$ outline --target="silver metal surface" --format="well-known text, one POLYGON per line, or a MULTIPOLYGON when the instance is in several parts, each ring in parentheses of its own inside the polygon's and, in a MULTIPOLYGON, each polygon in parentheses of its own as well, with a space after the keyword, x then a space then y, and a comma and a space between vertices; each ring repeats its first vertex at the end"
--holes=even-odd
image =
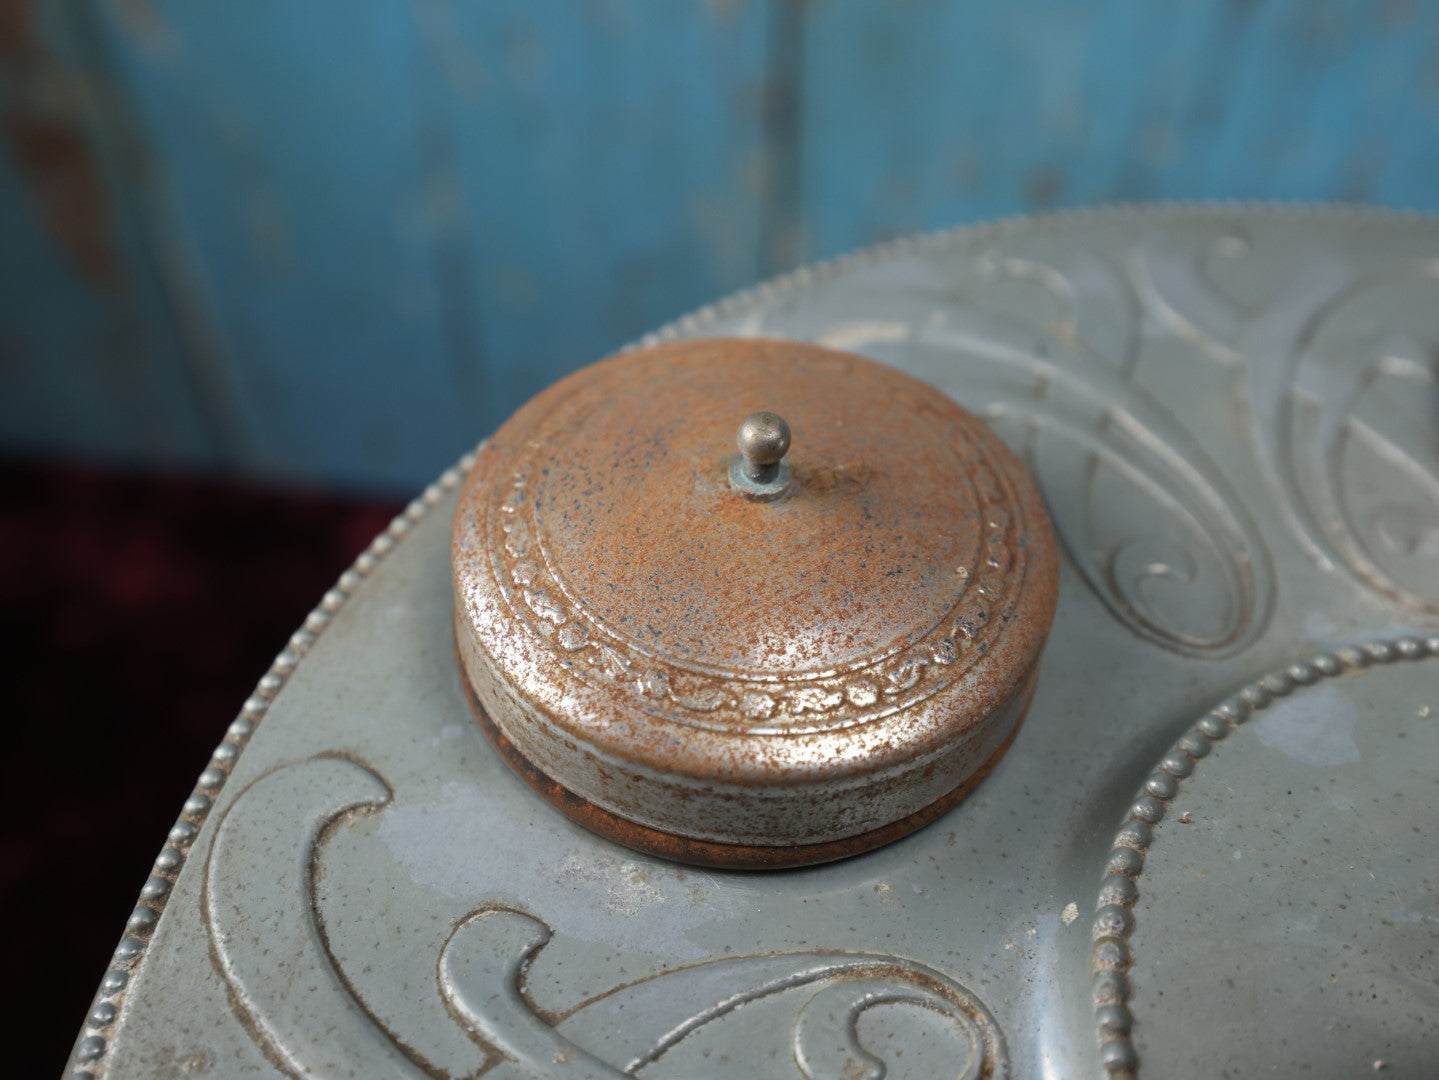
POLYGON ((745 462, 745 473, 751 480, 762 482, 774 479, 775 468, 783 459, 790 449, 792 436, 789 425, 783 418, 772 412, 760 412, 749 415, 741 424, 736 437, 736 444, 745 462))
POLYGON ((1439 226, 1431 218, 1344 210, 1220 205, 1101 211, 1015 221, 912 240, 796 274, 704 310, 655 336, 790 335, 868 354, 926 378, 996 425, 1041 482, 1066 552, 1060 606, 1031 713, 1011 751, 974 795, 938 822, 889 847, 832 865, 778 873, 699 871, 628 853, 568 823, 507 772, 471 722, 451 657, 447 541, 457 471, 427 491, 340 580, 277 659, 203 772, 151 875, 76 1045, 73 1069, 97 1076, 446 1075, 849 1076, 882 1059, 890 1076, 1007 1076, 1434 1075, 1438 907, 1432 823, 1439 809, 1439 393, 1439 226))

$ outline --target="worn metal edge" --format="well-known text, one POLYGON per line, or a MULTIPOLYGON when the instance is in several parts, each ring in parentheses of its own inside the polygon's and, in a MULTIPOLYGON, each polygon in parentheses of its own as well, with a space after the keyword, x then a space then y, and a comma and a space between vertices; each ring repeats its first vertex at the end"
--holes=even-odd
MULTIPOLYGON (((123 1018, 126 990, 139 969, 178 874, 212 804, 258 724, 296 666, 353 592, 423 515, 459 484, 475 459, 471 450, 406 507, 337 580, 280 652, 232 722, 171 829, 111 959, 65 1066, 72 1080, 101 1080, 111 1043, 123 1018)), ((1096 220, 1156 216, 1174 212, 1249 215, 1259 212, 1361 219, 1399 223, 1410 221, 1439 225, 1439 212, 1332 202, 1216 199, 1111 203, 987 219, 940 230, 911 234, 805 265, 736 292, 693 311, 624 346, 615 352, 647 346, 700 330, 717 319, 768 302, 795 289, 829 279, 911 251, 937 249, 957 242, 996 238, 1025 229, 1096 220)))
POLYGON ((1392 223, 1417 222, 1439 226, 1439 211, 1316 200, 1197 199, 1147 202, 1119 202, 1061 208, 1037 213, 1017 213, 937 230, 909 234, 805 265, 745 288, 684 315, 626 345, 620 351, 652 345, 700 330, 708 323, 780 297, 797 288, 830 279, 892 257, 916 251, 933 250, 963 241, 994 239, 1019 231, 1089 222, 1095 220, 1137 218, 1175 214, 1252 215, 1257 213, 1361 219, 1392 223))
POLYGON ((201 773, 147 879, 105 973, 67 1064, 72 1080, 100 1080, 110 1045, 122 1020, 128 987, 136 976, 178 876, 219 794, 243 751, 289 677, 348 600, 419 520, 459 485, 476 457, 472 450, 424 490, 385 528, 339 577, 291 637, 247 699, 201 773))
POLYGON ((888 845, 928 825, 968 797, 984 781, 1010 749, 1023 726, 1038 683, 1036 667, 1014 700, 1022 700, 1018 717, 987 757, 948 792, 912 813, 861 834, 807 844, 771 846, 713 841, 665 831, 627 819, 582 797, 539 769, 516 747, 485 710, 468 678, 463 689, 471 712, 484 736, 509 768, 552 807, 582 827, 614 843, 642 853, 686 865, 746 871, 785 870, 812 866, 850 857, 888 845))
POLYGON ((1389 663, 1439 658, 1438 636, 1410 636, 1339 647, 1275 671, 1246 686, 1210 710, 1174 743, 1139 789, 1112 843, 1095 906, 1090 960, 1091 992, 1101 1072, 1113 1080, 1134 1080, 1139 1072, 1140 1059, 1131 1037, 1134 1018, 1129 1005, 1132 994, 1127 972, 1134 966, 1130 940, 1134 927, 1134 909, 1140 896, 1139 883, 1154 833, 1187 779, 1218 742, 1266 708, 1299 688, 1389 663))

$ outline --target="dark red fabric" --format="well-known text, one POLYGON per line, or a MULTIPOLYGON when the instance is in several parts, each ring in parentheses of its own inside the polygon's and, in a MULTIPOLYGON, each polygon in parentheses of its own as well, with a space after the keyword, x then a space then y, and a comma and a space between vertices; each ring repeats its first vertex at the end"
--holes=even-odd
POLYGON ((0 1009, 12 1034, 6 1056, 14 1075, 58 1075, 149 868, 199 771, 260 675, 326 588, 403 505, 308 493, 281 493, 217 481, 130 476, 88 468, 0 463, 0 671, 4 672, 5 779, 0 788, 0 901, 12 951, 0 1009))

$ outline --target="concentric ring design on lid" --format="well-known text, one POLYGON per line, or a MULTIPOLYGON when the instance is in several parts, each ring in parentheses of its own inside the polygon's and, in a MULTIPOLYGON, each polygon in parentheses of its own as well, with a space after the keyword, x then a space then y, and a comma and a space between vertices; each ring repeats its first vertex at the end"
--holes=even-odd
POLYGON ((595 812, 704 844, 813 849, 889 828, 943 799, 1002 750, 1022 714, 1055 602, 1056 562, 1047 516, 1024 471, 996 436, 962 409, 918 380, 867 360, 796 342, 712 339, 629 352, 584 369, 539 395, 507 422, 480 454, 460 497, 453 546, 459 655, 488 729, 519 769, 556 801, 588 803, 584 822, 643 848, 657 841, 595 820, 595 812), (731 480, 736 425, 757 410, 777 413, 794 432, 783 483, 764 499, 748 497, 731 480))

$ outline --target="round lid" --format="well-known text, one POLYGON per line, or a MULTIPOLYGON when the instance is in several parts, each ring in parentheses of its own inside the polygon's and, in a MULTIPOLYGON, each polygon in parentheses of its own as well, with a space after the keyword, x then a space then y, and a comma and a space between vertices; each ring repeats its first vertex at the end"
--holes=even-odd
POLYGON ((635 350, 580 370, 524 405, 479 453, 459 499, 453 542, 457 647, 481 724, 517 772, 578 821, 632 846, 687 860, 727 865, 795 865, 862 851, 916 828, 954 803, 1006 747, 1026 708, 1056 600, 1057 558, 1043 504, 1017 460, 988 428, 925 383, 863 358, 791 341, 716 338, 635 350))

